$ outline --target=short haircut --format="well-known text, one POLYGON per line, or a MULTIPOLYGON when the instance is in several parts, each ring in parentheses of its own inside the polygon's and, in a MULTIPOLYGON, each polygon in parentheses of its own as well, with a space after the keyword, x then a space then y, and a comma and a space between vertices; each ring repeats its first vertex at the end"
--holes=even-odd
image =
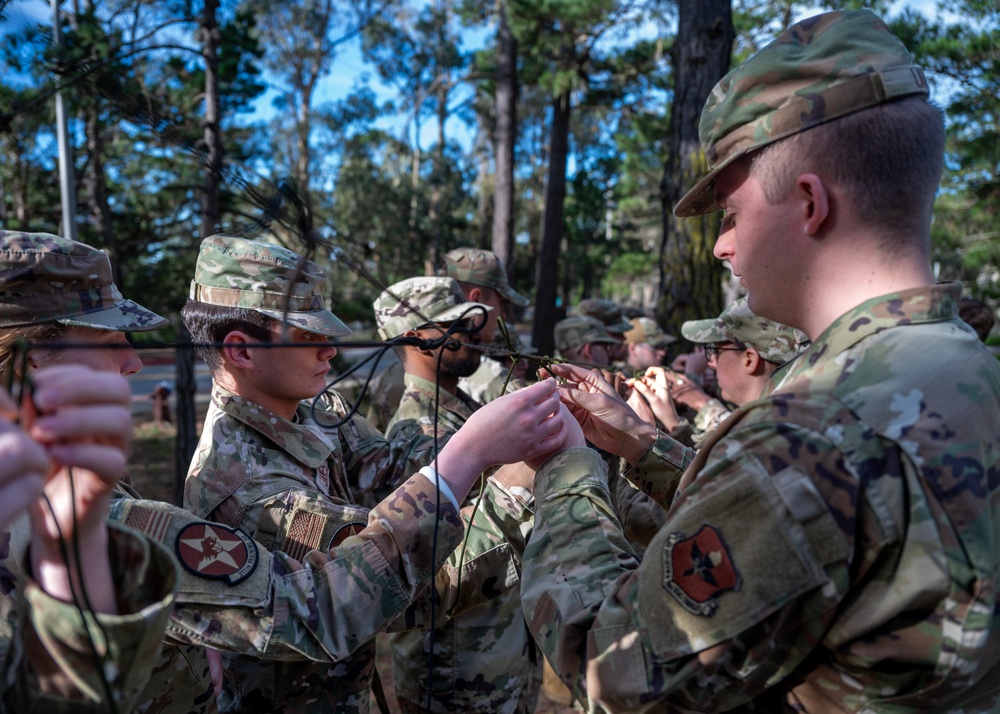
POLYGON ((272 333, 279 321, 248 308, 226 307, 189 300, 181 310, 181 316, 196 345, 196 350, 214 374, 223 366, 221 345, 228 334, 234 331, 242 331, 258 342, 271 343, 272 333))
POLYGON ((847 202, 865 224, 874 228, 884 237, 883 248, 897 248, 900 240, 915 236, 927 241, 934 197, 943 171, 944 127, 941 111, 921 97, 911 97, 873 107, 847 115, 786 138, 760 150, 751 159, 750 173, 759 181, 768 203, 778 203, 787 196, 798 176, 804 173, 815 173, 825 180, 833 182, 845 192, 847 202))
POLYGON ((981 341, 985 343, 987 338, 995 323, 995 318, 992 310, 984 303, 974 298, 967 296, 961 299, 959 306, 959 317, 975 330, 981 341))

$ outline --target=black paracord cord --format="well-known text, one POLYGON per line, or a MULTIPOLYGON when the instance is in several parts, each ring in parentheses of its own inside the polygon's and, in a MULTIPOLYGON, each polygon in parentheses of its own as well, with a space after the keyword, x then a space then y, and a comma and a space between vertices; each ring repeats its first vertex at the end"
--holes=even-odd
MULTIPOLYGON (((118 710, 113 694, 111 685, 107 678, 106 657, 99 654, 86 614, 90 612, 104 639, 105 648, 110 650, 110 638, 92 606, 85 587, 77 528, 78 521, 75 498, 75 484, 72 468, 67 466, 67 475, 69 479, 71 512, 73 524, 73 551, 84 603, 82 605, 74 587, 67 544, 51 501, 43 491, 42 496, 56 527, 61 557, 67 569, 71 597, 86 632, 86 638, 94 664, 108 702, 110 714, 117 714, 118 710)), ((17 365, 12 365, 8 377, 8 391, 17 404, 25 404, 24 399, 33 400, 33 385, 29 371, 29 344, 22 340, 14 345, 14 361, 17 365)))

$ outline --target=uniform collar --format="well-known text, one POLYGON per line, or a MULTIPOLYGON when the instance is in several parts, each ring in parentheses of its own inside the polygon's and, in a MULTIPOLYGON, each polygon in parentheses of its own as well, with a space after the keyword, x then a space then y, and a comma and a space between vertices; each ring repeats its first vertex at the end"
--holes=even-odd
POLYGON ((876 297, 853 308, 835 320, 792 364, 790 369, 782 376, 781 383, 786 384, 821 361, 825 361, 851 348, 862 340, 881 331, 899 326, 938 322, 956 318, 961 292, 961 283, 954 282, 920 287, 876 297))
POLYGON ((212 394, 212 402, 219 410, 270 440, 281 450, 307 467, 316 468, 325 463, 334 449, 332 441, 311 418, 308 404, 300 403, 296 412, 297 422, 293 422, 254 402, 246 399, 216 384, 212 394))
MULTIPOLYGON (((480 405, 470 396, 459 388, 457 394, 453 394, 441 388, 439 395, 439 408, 456 413, 464 419, 468 419, 471 415, 480 405)), ((404 380, 406 389, 415 391, 434 402, 436 387, 435 383, 413 374, 405 373, 404 380)))

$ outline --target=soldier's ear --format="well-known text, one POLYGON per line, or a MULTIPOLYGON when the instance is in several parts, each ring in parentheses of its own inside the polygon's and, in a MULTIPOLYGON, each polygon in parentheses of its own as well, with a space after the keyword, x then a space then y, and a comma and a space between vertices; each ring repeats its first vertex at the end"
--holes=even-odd
POLYGON ((238 369, 247 369, 253 367, 253 356, 254 350, 247 345, 258 341, 240 330, 233 330, 224 337, 223 346, 220 350, 224 363, 238 369))
POLYGON ((814 173, 801 174, 797 179, 795 191, 800 200, 802 225, 804 235, 812 237, 821 237, 824 225, 830 213, 830 205, 828 189, 821 178, 814 173))
POLYGON ((756 375, 760 369, 764 367, 764 361, 756 350, 748 346, 745 348, 743 358, 743 365, 745 370, 748 375, 756 375))

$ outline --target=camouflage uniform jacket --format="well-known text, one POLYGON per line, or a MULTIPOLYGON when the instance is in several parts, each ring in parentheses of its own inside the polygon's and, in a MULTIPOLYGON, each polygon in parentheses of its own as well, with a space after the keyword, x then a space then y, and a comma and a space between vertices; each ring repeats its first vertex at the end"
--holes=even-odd
MULTIPOLYGON (((32 712, 85 714, 109 711, 104 688, 90 648, 88 632, 75 606, 50 597, 13 561, 29 557, 20 546, 5 550, 0 569, 7 576, 16 573, 17 596, 4 594, 4 605, 21 604, 13 609, 19 616, 3 630, 3 646, 7 653, 4 666, 0 711, 21 714, 32 712)), ((161 650, 178 582, 177 568, 166 549, 147 543, 137 534, 111 523, 108 548, 116 586, 119 612, 114 615, 88 615, 89 628, 105 658, 104 672, 120 712, 133 712, 161 650), (147 571, 135 567, 139 561, 131 556, 140 547, 147 549, 148 557, 158 562, 154 570, 163 577, 147 577, 147 571)), ((10 530, 0 535, 6 546, 23 544, 31 529, 26 515, 15 520, 10 530)))
POLYGON ((691 438, 695 448, 700 448, 705 441, 732 413, 730 409, 719 400, 712 398, 698 410, 693 420, 693 431, 691 438))
POLYGON ((960 290, 955 284, 904 291, 865 302, 837 319, 787 372, 780 390, 737 411, 704 446, 678 483, 691 451, 660 442, 651 456, 662 458, 660 473, 647 461, 633 472, 662 499, 677 488, 665 524, 640 565, 629 554, 609 510, 605 479, 595 459, 580 465, 571 451, 540 471, 535 488, 548 496, 537 504, 535 531, 525 553, 522 593, 527 619, 541 646, 581 699, 614 711, 662 709, 665 702, 700 711, 725 711, 754 700, 758 711, 993 712, 1000 687, 1000 617, 995 580, 1000 561, 1000 365, 955 316, 960 290))
MULTIPOLYGON (((300 405, 294 423, 216 385, 200 442, 185 485, 185 506, 195 514, 243 530, 271 551, 281 551, 299 560, 311 549, 328 547, 367 523, 367 509, 357 506, 347 481, 349 471, 362 485, 399 480, 397 473, 409 468, 407 444, 390 444, 363 419, 356 417, 338 429, 325 428, 313 421, 308 403, 300 405)), ((226 686, 219 706, 226 712, 245 708, 273 711, 318 712, 367 712, 375 662, 375 648, 373 640, 333 666, 323 663, 285 663, 261 660, 247 655, 226 656, 226 686)), ((334 423, 347 409, 342 405, 320 411, 319 419, 334 423)))
MULTIPOLYGON (((476 402, 483 405, 491 402, 504 394, 503 389, 509 370, 500 362, 484 355, 477 371, 467 378, 463 377, 459 381, 459 389, 467 394, 476 402)), ((507 386, 506 393, 510 393, 529 385, 524 380, 512 377, 507 386)))
MULTIPOLYGON (((515 584, 501 595, 476 608, 443 622, 432 632, 425 630, 396 633, 391 636, 395 685, 401 708, 407 712, 425 712, 428 687, 433 689, 431 711, 443 714, 460 711, 504 714, 529 713, 534 711, 540 683, 540 666, 522 612, 517 580, 518 563, 511 559, 505 579, 515 584), (429 679, 429 662, 432 643, 434 675, 429 679)), ((391 439, 410 439, 415 432, 434 435, 435 384, 418 376, 405 374, 406 388, 387 435, 391 439)), ((450 555, 445 567, 457 570, 465 562, 481 570, 490 558, 510 550, 501 530, 491 529, 491 493, 498 485, 491 480, 483 499, 485 505, 474 522, 480 526, 470 532, 465 544, 450 555)), ((462 394, 456 395, 440 389, 437 428, 440 447, 463 425, 477 405, 462 394)), ((518 527, 520 536, 530 527, 532 513, 525 506, 508 519, 518 527)))
MULTIPOLYGON (((144 685, 131 710, 137 714, 150 714, 183 710, 192 714, 214 714, 218 711, 207 659, 202 646, 176 643, 159 651, 159 656, 154 658, 142 681, 144 685)), ((0 579, 5 585, 0 601, 0 653, 13 641, 18 628, 18 609, 24 594, 15 586, 28 579, 22 568, 23 554, 32 534, 27 516, 14 520, 9 531, 0 536, 0 541, 7 543, 0 550, 0 579)), ((127 572, 138 575, 141 587, 155 586, 157 580, 150 573, 161 573, 165 581, 174 576, 169 574, 176 567, 171 560, 168 567, 163 568, 154 557, 152 561, 156 567, 137 568, 127 572)), ((136 496, 128 485, 127 474, 119 486, 118 496, 136 496)), ((116 559, 112 558, 112 567, 117 567, 116 559)), ((119 543, 119 550, 125 546, 119 543)))
MULTIPOLYGON (((337 430, 317 425, 304 402, 293 423, 216 385, 200 443, 185 484, 185 502, 191 510, 229 526, 244 529, 269 550, 284 552, 300 561, 311 548, 328 549, 368 522, 368 510, 355 505, 346 476, 381 490, 386 482, 401 480, 398 475, 404 468, 414 471, 421 465, 410 460, 423 453, 419 444, 430 445, 431 440, 418 436, 410 443, 388 442, 363 419, 356 417, 337 430)), ((367 712, 375 663, 375 645, 372 631, 351 656, 341 655, 336 666, 306 663, 287 664, 261 661, 255 652, 228 657, 223 709, 245 707, 273 711, 367 712)), ((368 579, 384 569, 384 554, 372 549, 340 585, 341 595, 353 587, 354 597, 371 607, 376 603, 368 579)), ((435 580, 444 606, 460 609, 483 600, 480 578, 466 574, 462 591, 458 593, 456 580, 440 574, 435 580)), ((432 597, 422 597, 408 609, 404 619, 416 628, 428 620, 432 597)), ((337 403, 320 412, 319 419, 332 423, 347 411, 345 405, 337 403)), ((375 607, 379 619, 389 611, 375 607)), ((454 546, 437 552, 446 556, 454 546)))

